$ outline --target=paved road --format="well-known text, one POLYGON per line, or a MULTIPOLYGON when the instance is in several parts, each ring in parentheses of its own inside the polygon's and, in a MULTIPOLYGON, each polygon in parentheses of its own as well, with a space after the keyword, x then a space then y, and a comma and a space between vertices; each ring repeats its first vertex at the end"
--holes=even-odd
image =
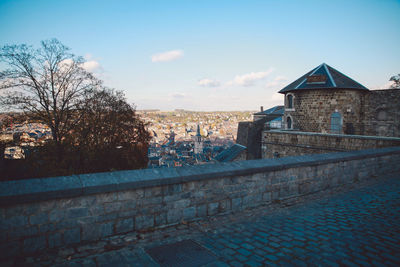
POLYGON ((325 193, 288 207, 280 205, 257 209, 239 214, 220 217, 151 233, 145 233, 136 236, 125 235, 93 244, 74 248, 67 248, 54 253, 35 258, 24 259, 24 264, 67 266, 158 266, 155 260, 149 256, 149 249, 162 245, 189 239, 200 245, 215 258, 205 266, 353 266, 400 266, 400 177, 393 177, 377 182, 368 182, 355 187, 351 186, 346 191, 325 193))

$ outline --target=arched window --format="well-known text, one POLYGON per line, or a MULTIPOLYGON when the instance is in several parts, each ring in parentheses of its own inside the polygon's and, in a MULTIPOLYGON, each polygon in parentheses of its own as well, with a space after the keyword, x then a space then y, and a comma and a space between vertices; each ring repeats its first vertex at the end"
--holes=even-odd
POLYGON ((292 129, 292 121, 291 117, 287 117, 286 121, 287 123, 287 129, 292 129))
POLYGON ((293 95, 289 94, 287 96, 287 108, 292 109, 293 107, 293 95))
POLYGON ((331 116, 331 133, 333 133, 340 134, 342 131, 342 118, 340 113, 338 112, 333 112, 331 116))

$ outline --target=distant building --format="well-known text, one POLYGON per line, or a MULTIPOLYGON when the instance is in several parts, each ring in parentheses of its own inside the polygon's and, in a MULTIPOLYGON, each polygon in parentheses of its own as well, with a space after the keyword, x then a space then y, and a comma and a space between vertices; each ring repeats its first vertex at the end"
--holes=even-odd
POLYGON ((239 144, 234 144, 234 145, 224 150, 215 157, 215 160, 219 162, 229 162, 233 161, 246 160, 246 147, 239 144))
POLYGON ((196 134, 194 138, 194 154, 199 154, 203 153, 203 141, 202 137, 200 133, 200 128, 198 124, 197 126, 197 130, 196 134))
POLYGON ((261 134, 264 129, 278 129, 282 128, 282 122, 285 108, 281 105, 280 105, 264 110, 262 106, 260 112, 254 113, 253 116, 253 121, 239 122, 238 127, 237 134, 237 138, 236 143, 246 147, 246 151, 244 152, 246 155, 245 159, 249 160, 254 159, 261 158, 261 134))
POLYGON ((282 105, 277 105, 279 106, 275 106, 266 110, 263 109, 263 106, 260 107, 261 111, 253 114, 253 121, 256 121, 261 119, 265 119, 268 121, 278 118, 283 116, 284 112, 284 106, 282 105))

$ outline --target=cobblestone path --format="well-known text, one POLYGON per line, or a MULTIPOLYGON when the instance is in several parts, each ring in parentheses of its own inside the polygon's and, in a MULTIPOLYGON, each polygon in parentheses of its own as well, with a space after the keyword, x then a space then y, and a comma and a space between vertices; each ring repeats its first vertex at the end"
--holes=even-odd
POLYGON ((57 252, 56 256, 50 254, 45 257, 24 259, 24 264, 62 266, 159 266, 146 252, 146 248, 175 242, 181 240, 190 239, 201 245, 213 253, 217 260, 205 266, 400 266, 400 177, 395 177, 376 182, 369 182, 338 192, 325 192, 318 196, 287 207, 277 204, 273 207, 264 207, 243 213, 215 218, 211 220, 198 222, 136 236, 123 236, 83 247, 67 248, 57 252), (112 249, 103 249, 110 244, 116 244, 112 249))

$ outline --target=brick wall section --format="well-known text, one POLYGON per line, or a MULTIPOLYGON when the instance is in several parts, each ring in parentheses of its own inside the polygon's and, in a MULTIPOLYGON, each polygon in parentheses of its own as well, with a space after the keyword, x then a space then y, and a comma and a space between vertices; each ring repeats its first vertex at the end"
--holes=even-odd
POLYGON ((366 95, 365 102, 365 113, 366 117, 365 124, 365 134, 368 135, 391 136, 395 136, 400 137, 400 89, 386 89, 384 90, 372 90, 366 95))
MULTIPOLYGON (((335 112, 339 112, 343 119, 343 126, 342 133, 364 134, 364 100, 366 92, 360 90, 338 89, 323 89, 319 90, 304 90, 294 91, 290 93, 294 96, 293 105, 294 103, 294 110, 285 109, 285 114, 284 121, 286 122, 286 117, 291 116, 293 123, 293 128, 302 131, 312 132, 329 133, 331 124, 330 119, 331 114, 335 112), (351 123, 353 129, 347 124, 351 123)), ((287 108, 287 103, 284 104, 287 108)))
POLYGON ((274 159, 266 159, 170 169, 136 170, 63 177, 0 182, 0 243, 1 257, 14 257, 22 253, 27 254, 75 243, 89 242, 121 233, 145 230, 219 214, 233 212, 277 201, 295 198, 329 188, 356 181, 400 172, 400 147, 381 149, 274 159))
POLYGON ((397 146, 400 146, 400 138, 390 137, 366 136, 348 135, 330 134, 290 131, 272 130, 263 132, 262 155, 263 158, 273 158, 277 156, 281 157, 311 154, 316 154, 334 152, 339 152, 378 148, 397 146))

